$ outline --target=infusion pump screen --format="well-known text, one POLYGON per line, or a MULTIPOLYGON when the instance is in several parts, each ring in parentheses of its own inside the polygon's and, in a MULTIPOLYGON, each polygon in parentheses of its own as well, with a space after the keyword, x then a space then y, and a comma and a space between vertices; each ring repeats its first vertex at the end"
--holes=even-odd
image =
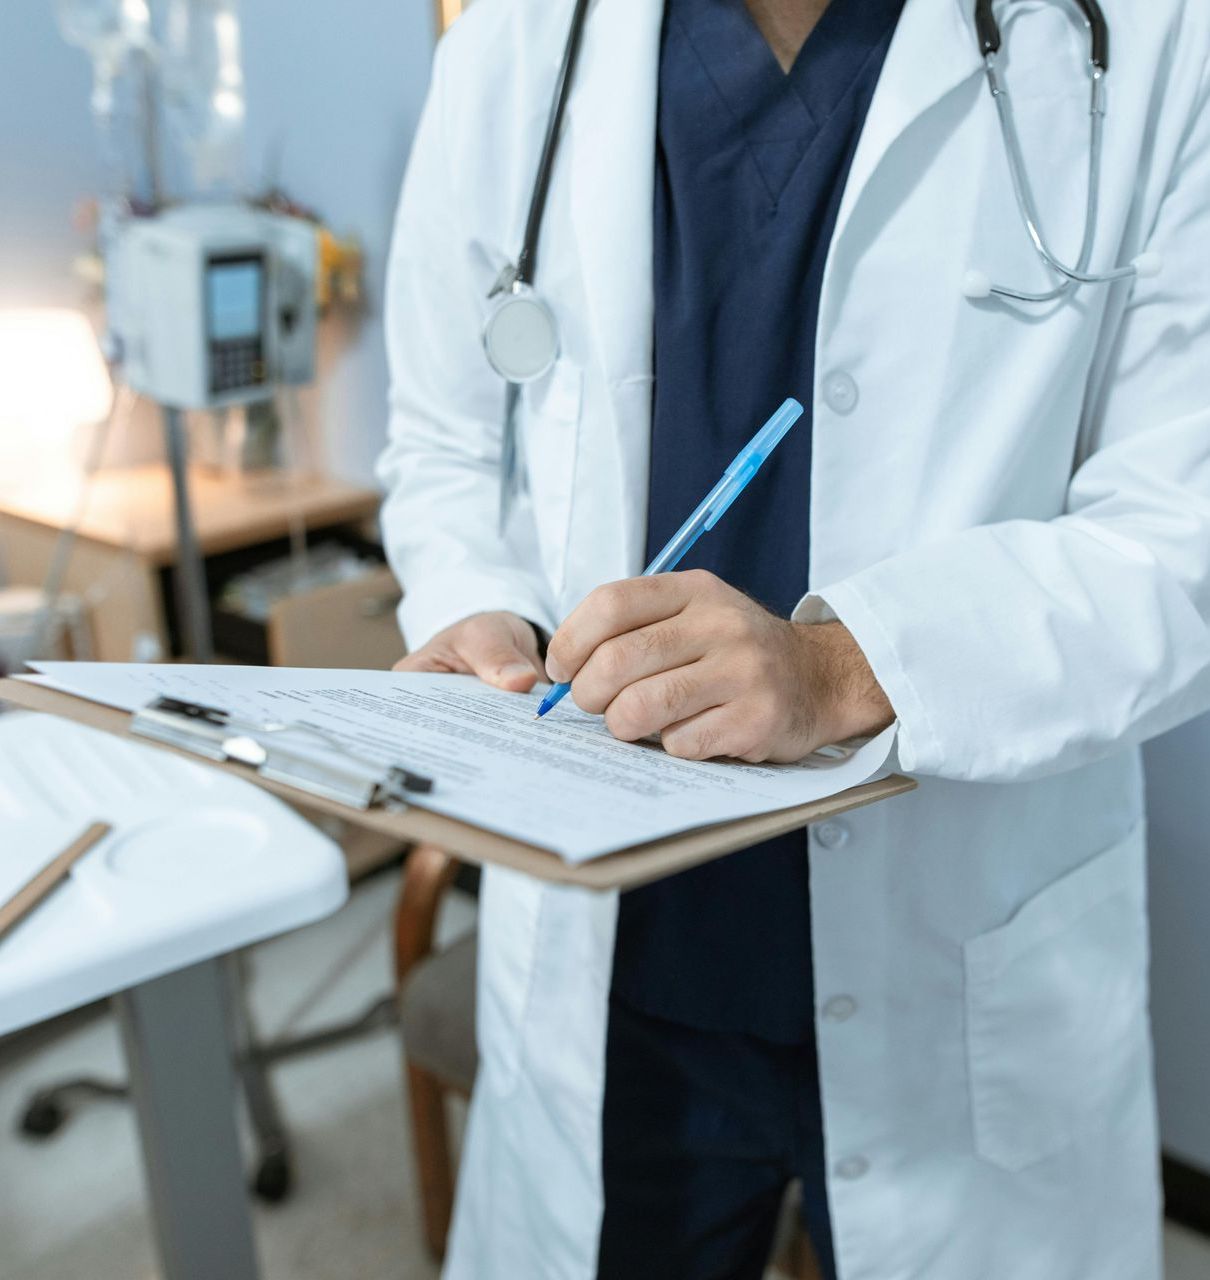
POLYGON ((209 389, 212 396, 240 394, 267 386, 267 378, 263 328, 265 275, 263 254, 245 253, 209 260, 206 270, 206 302, 208 321, 208 343, 209 389))
POLYGON ((212 341, 223 342, 259 337, 261 330, 262 264, 257 260, 246 260, 222 264, 212 263, 207 272, 209 335, 212 341))

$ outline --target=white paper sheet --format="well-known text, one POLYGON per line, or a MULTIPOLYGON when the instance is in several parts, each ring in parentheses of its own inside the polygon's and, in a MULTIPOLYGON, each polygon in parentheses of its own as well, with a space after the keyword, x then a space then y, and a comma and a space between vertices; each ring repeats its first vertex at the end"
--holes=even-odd
POLYGON ((556 852, 574 863, 680 831, 821 799, 870 779, 885 766, 894 736, 893 728, 862 744, 826 749, 800 764, 756 766, 733 762, 686 762, 669 757, 656 743, 622 744, 610 735, 601 718, 584 715, 568 699, 540 722, 533 718, 542 690, 526 695, 503 693, 468 677, 454 675, 250 667, 47 662, 35 665, 41 676, 25 678, 131 712, 164 695, 202 703, 259 723, 304 723, 327 734, 364 759, 400 765, 435 779, 432 793, 416 797, 415 804, 556 852))

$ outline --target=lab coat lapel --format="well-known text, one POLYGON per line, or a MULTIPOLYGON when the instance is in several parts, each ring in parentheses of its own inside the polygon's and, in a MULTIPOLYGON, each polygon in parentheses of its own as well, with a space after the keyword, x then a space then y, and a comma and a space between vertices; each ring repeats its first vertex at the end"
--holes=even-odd
POLYGON ((982 69, 972 19, 966 11, 974 6, 966 0, 907 0, 891 43, 854 158, 839 211, 833 241, 839 244, 866 189, 885 155, 915 121, 950 92, 982 69))
POLYGON ((570 100, 572 217, 594 336, 610 387, 620 380, 651 374, 652 273, 652 217, 659 38, 663 6, 653 0, 599 0, 590 11, 575 88, 570 100))

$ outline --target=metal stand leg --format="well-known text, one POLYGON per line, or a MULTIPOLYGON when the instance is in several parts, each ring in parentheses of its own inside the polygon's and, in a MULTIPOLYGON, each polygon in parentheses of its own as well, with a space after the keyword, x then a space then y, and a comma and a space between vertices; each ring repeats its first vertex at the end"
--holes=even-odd
POLYGON ((165 1280, 256 1280, 258 1271, 235 1116, 236 1094, 221 960, 210 960, 149 982, 116 998, 140 1130, 149 1195, 165 1280))
POLYGON ((250 985, 247 956, 241 953, 229 956, 224 962, 224 974, 227 984, 227 1005, 239 1079, 257 1145, 257 1160, 252 1179, 252 1189, 261 1200, 271 1203, 282 1201, 291 1191, 293 1173, 286 1130, 267 1069, 267 1065, 256 1052, 257 1035, 250 1003, 250 985))
POLYGON ((179 409, 165 406, 163 410, 168 458, 173 482, 177 530, 176 601, 181 633, 190 657, 197 663, 211 663, 214 657, 210 610, 203 562, 198 545, 190 508, 187 471, 187 446, 183 416, 179 409))
POLYGON ((19 1122, 18 1131, 27 1138, 45 1139, 55 1134, 69 1117, 72 1103, 91 1099, 128 1100, 129 1090, 125 1083, 86 1076, 69 1079, 35 1093, 26 1105, 19 1122))

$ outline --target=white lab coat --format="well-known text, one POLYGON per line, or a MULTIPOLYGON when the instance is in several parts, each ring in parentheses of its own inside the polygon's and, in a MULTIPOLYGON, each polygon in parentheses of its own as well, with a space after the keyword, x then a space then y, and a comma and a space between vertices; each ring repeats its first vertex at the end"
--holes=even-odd
MULTIPOLYGON (((858 640, 898 713, 898 755, 920 790, 812 831, 811 890, 819 1049, 831 1212, 842 1280, 1154 1280, 1159 1276, 1157 1155, 1147 1014, 1144 838, 1138 743, 1210 705, 1210 7, 1201 0, 1102 0, 1114 34, 1096 265, 1112 264, 1152 247, 1164 257, 1159 277, 1020 313, 962 296, 968 267, 1027 288, 1046 284, 1018 217, 966 0, 907 0, 852 167, 825 274, 818 330, 811 493, 811 584, 798 619, 841 618, 858 640)), ((563 351, 553 372, 521 397, 532 500, 502 539, 495 528, 502 391, 479 346, 488 287, 517 249, 571 0, 478 0, 441 45, 402 200, 387 290, 393 385, 385 521, 390 556, 407 589, 401 617, 411 646, 472 611, 507 608, 550 628, 595 585, 642 568, 652 377, 651 214, 660 5, 653 0, 599 0, 592 10, 545 222, 537 279, 559 317, 563 351)), ((586 1280, 594 1274, 602 1196, 599 1129, 607 994, 616 900, 492 871, 484 878, 479 1018, 482 1063, 465 1148, 447 1275, 455 1280, 586 1280)), ((1001 7, 1016 114, 1047 234, 1072 259, 1080 243, 1087 151, 1086 42, 1065 5, 1024 0, 1001 7)), ((768 387, 770 407, 794 388, 768 387)))

